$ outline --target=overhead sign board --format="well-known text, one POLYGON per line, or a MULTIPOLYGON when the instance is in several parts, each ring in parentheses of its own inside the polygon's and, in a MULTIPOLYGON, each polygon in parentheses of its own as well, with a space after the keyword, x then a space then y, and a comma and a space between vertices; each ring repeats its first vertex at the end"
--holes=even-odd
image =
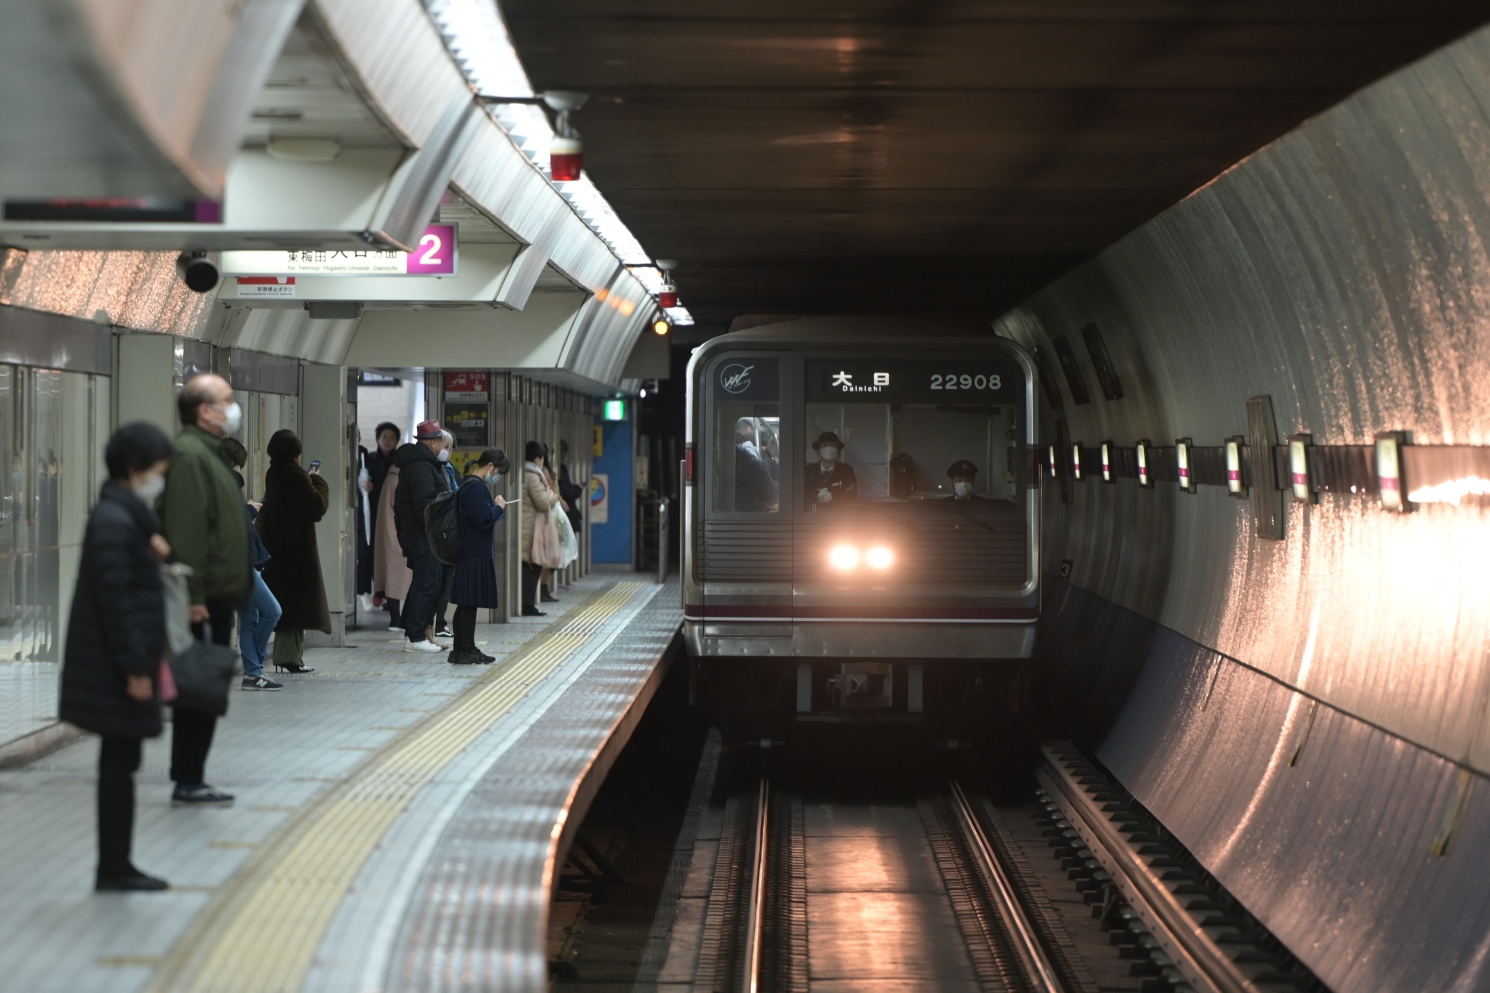
POLYGON ((296 278, 292 276, 238 276, 236 280, 237 297, 273 298, 286 299, 296 297, 296 278))
POLYGON ((456 225, 429 225, 421 237, 416 251, 410 253, 372 249, 309 249, 289 251, 228 251, 222 253, 222 270, 225 274, 345 276, 392 276, 396 275, 453 276, 457 273, 458 238, 456 225))
POLYGON ((489 400, 489 388, 490 380, 489 373, 485 371, 470 371, 448 370, 444 373, 444 396, 447 401, 484 402, 489 400))

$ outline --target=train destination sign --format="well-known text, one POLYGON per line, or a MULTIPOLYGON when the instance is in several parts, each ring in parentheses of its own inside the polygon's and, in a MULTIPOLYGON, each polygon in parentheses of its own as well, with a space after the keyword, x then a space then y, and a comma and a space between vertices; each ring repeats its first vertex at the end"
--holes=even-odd
POLYGON ((414 252, 387 251, 372 248, 316 249, 285 251, 227 251, 222 253, 222 271, 228 274, 346 276, 392 276, 396 275, 453 276, 457 271, 458 241, 456 225, 435 224, 426 228, 414 252))
POLYGON ((949 355, 945 358, 916 360, 863 358, 806 361, 806 399, 810 402, 853 402, 1017 405, 1023 401, 1024 376, 1020 366, 1011 359, 983 357, 974 361, 949 355))

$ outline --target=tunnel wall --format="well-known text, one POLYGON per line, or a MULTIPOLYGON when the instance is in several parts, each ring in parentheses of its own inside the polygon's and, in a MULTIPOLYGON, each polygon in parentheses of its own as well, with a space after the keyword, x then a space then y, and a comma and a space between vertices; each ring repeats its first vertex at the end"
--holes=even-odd
MULTIPOLYGON (((1490 943, 1490 893, 1478 882, 1490 856, 1490 661, 1490 528, 1483 506, 1432 505, 1397 516, 1364 494, 1321 494, 1318 504, 1288 502, 1283 541, 1255 537, 1250 505, 1211 485, 1185 495, 1172 483, 1141 490, 1131 478, 1108 484, 1074 481, 1069 505, 1053 485, 1045 490, 1047 584, 1038 652, 1053 712, 1268 926, 1334 990, 1483 989, 1490 943)), ((1487 445, 1490 436, 1490 32, 1482 30, 1371 86, 1268 146, 995 322, 998 331, 1051 355, 1055 337, 1067 337, 1093 399, 1079 406, 1058 370, 1063 406, 1044 410, 1044 434, 1085 442, 1218 445, 1247 431, 1246 398, 1270 395, 1280 436, 1310 432, 1318 445, 1368 445, 1379 430, 1407 430, 1417 444, 1487 445), (1098 325, 1122 383, 1122 399, 1104 399, 1080 331, 1098 325)))

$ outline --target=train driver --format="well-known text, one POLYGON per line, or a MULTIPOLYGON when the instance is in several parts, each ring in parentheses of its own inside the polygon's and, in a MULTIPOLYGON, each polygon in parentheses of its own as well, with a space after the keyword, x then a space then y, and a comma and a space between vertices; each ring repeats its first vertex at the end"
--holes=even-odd
POLYGON ((824 431, 812 445, 818 456, 818 462, 807 466, 805 473, 805 492, 808 503, 828 504, 833 502, 854 501, 857 496, 856 475, 851 467, 839 461, 843 446, 841 439, 834 432, 824 431))
POLYGON ((985 499, 974 494, 973 488, 978 469, 970 460, 963 459, 952 464, 947 474, 953 484, 953 494, 946 499, 961 501, 981 501, 985 499))

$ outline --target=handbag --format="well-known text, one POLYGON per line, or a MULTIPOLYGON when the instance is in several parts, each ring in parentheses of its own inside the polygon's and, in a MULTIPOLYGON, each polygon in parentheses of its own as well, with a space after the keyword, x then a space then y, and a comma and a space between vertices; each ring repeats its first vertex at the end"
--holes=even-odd
POLYGON ((555 512, 552 516, 558 534, 560 554, 559 568, 565 568, 576 560, 578 556, 578 547, 575 532, 568 517, 564 514, 555 512))
POLYGON ((165 610, 166 646, 169 662, 168 677, 162 672, 161 699, 166 703, 165 688, 167 682, 174 684, 174 705, 177 709, 207 713, 223 716, 227 713, 230 687, 237 656, 230 648, 197 640, 191 632, 190 612, 191 600, 187 579, 193 574, 191 568, 181 563, 169 563, 160 565, 165 610))
POLYGON ((176 709, 212 714, 221 717, 227 713, 230 687, 237 657, 232 648, 208 642, 194 640, 191 646, 184 652, 171 658, 170 667, 177 691, 176 709))

